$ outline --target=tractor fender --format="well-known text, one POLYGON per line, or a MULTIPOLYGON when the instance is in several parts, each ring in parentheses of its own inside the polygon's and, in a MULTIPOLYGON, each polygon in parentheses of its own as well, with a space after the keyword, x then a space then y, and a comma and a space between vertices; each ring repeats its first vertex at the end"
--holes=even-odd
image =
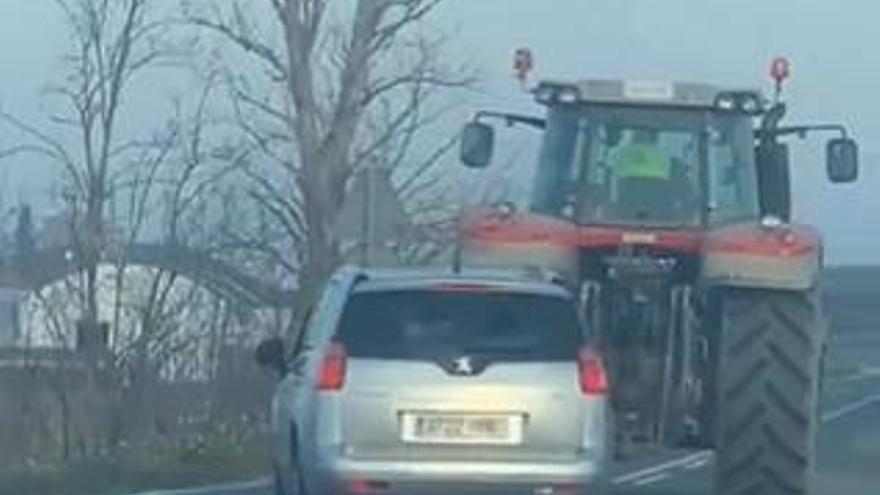
POLYGON ((514 213, 505 216, 493 210, 480 210, 466 216, 461 222, 461 262, 463 266, 474 268, 538 268, 552 271, 571 281, 575 281, 578 273, 577 242, 577 228, 569 222, 538 214, 526 213, 514 213))
POLYGON ((790 224, 767 227, 752 224, 728 227, 711 231, 705 235, 702 245, 703 255, 702 279, 711 286, 789 290, 801 291, 811 289, 818 285, 823 255, 822 239, 818 231, 809 226, 790 224))

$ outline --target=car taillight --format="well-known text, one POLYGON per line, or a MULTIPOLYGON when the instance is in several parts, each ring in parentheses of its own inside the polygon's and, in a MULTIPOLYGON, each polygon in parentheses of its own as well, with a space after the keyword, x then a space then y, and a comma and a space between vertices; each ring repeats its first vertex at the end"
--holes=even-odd
POLYGON ((340 343, 333 343, 329 347, 321 363, 317 378, 316 388, 320 391, 340 391, 344 386, 347 368, 347 353, 345 347, 340 343))
POLYGON ((582 392, 586 395, 603 395, 607 393, 609 388, 608 376, 604 365, 600 356, 595 350, 588 348, 583 348, 579 354, 579 363, 580 385, 582 392))

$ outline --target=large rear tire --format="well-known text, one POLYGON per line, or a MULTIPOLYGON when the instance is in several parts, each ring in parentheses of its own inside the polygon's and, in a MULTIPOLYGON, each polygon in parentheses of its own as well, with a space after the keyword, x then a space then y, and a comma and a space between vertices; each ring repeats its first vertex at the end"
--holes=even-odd
POLYGON ((806 495, 811 493, 814 467, 821 357, 827 333, 819 299, 814 292, 778 291, 750 289, 722 289, 717 294, 720 341, 716 417, 716 458, 715 495, 806 495))

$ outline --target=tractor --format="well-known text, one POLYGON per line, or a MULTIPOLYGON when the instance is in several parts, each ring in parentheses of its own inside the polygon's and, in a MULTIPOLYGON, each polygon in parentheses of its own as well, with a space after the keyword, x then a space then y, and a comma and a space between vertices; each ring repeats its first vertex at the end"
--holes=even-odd
POLYGON ((822 309, 821 282, 824 243, 816 229, 792 222, 790 139, 817 132, 832 133, 825 150, 827 174, 832 183, 850 183, 858 177, 858 146, 841 125, 783 125, 786 110, 778 78, 776 98, 767 98, 758 90, 725 89, 706 84, 616 80, 544 81, 530 89, 535 101, 547 110, 543 116, 482 111, 464 127, 461 137, 461 161, 472 170, 486 168, 492 160, 496 131, 492 121, 536 129, 542 141, 528 209, 504 202, 468 211, 460 221, 457 263, 478 266, 521 266, 554 270, 578 296, 585 325, 604 358, 611 378, 617 453, 624 458, 671 448, 703 448, 715 451, 714 486, 716 495, 800 495, 810 493, 819 420, 818 407, 829 323, 822 309))

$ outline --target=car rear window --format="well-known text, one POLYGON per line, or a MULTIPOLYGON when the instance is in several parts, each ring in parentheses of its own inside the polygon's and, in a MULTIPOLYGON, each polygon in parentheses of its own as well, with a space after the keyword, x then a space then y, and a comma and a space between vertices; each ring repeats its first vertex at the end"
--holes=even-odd
POLYGON ((576 358, 580 337, 580 326, 572 301, 558 296, 489 291, 485 292, 461 292, 437 290, 363 292, 352 296, 344 311, 337 336, 352 357, 394 359, 434 359, 446 356, 477 355, 506 360, 567 360, 576 358))

